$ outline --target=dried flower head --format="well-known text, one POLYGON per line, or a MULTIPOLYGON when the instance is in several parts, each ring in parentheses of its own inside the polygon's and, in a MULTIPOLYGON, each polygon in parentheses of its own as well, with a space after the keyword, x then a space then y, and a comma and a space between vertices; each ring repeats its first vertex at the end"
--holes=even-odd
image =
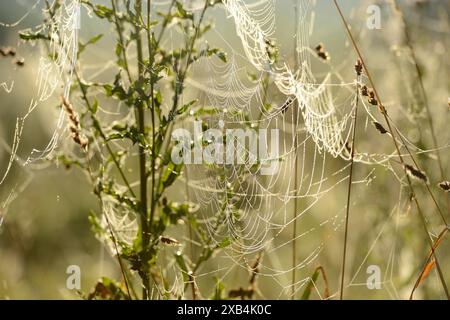
POLYGON ((62 97, 62 103, 69 118, 69 129, 71 133, 71 136, 74 142, 79 145, 84 149, 87 149, 88 144, 88 140, 80 134, 80 124, 78 119, 78 115, 71 104, 69 103, 65 97, 62 97))

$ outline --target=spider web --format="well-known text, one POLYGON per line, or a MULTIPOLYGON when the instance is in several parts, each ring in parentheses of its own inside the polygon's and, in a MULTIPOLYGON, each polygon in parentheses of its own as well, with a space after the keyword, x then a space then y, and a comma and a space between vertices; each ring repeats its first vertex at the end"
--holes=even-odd
MULTIPOLYGON (((44 55, 40 58, 35 83, 35 91, 25 114, 17 118, 11 148, 2 137, 2 144, 10 155, 5 170, 0 179, 0 186, 4 183, 14 165, 18 165, 23 167, 40 161, 51 155, 58 145, 58 140, 64 128, 64 113, 61 109, 56 120, 54 131, 47 145, 42 149, 33 149, 25 160, 20 160, 18 153, 21 140, 27 120, 35 110, 56 95, 68 97, 78 52, 79 4, 79 0, 60 1, 61 8, 50 22, 28 30, 32 33, 43 33, 48 31, 51 35, 49 43, 49 55, 44 55)), ((0 23, 1 27, 12 28, 18 26, 38 7, 41 1, 37 0, 23 16, 13 23, 0 23)), ((4 213, 0 214, 2 221, 8 206, 17 196, 15 187, 2 204, 4 213)), ((9 85, 4 82, 0 84, 6 93, 13 93, 14 81, 9 85)), ((28 178, 23 185, 19 186, 17 190, 23 190, 28 183, 28 178)), ((58 2, 54 0, 49 9, 53 10, 58 2)))
MULTIPOLYGON (((240 47, 230 42, 236 41, 213 29, 214 36, 224 45, 228 54, 228 62, 224 63, 218 59, 200 59, 193 65, 192 76, 187 79, 188 88, 197 92, 202 107, 212 108, 212 115, 201 119, 212 128, 243 128, 277 130, 278 155, 274 157, 270 154, 256 166, 249 159, 250 150, 233 147, 243 163, 235 165, 188 165, 181 180, 186 184, 186 199, 199 205, 190 208, 208 228, 208 232, 215 245, 221 245, 226 238, 235 240, 216 259, 227 266, 199 270, 193 277, 196 284, 215 275, 224 280, 237 270, 247 271, 255 255, 264 254, 257 276, 269 279, 278 285, 280 297, 298 296, 298 292, 308 283, 310 270, 317 265, 318 258, 328 244, 340 236, 346 205, 336 203, 329 215, 317 215, 333 192, 345 187, 351 155, 349 148, 353 126, 353 115, 358 101, 367 123, 376 120, 373 109, 357 92, 357 87, 366 81, 365 77, 347 80, 331 63, 321 61, 309 42, 315 29, 316 1, 294 0, 297 16, 295 35, 295 64, 282 56, 275 61, 268 52, 268 45, 276 39, 276 0, 224 0, 220 10, 234 28, 240 47), (294 241, 303 246, 294 264, 286 261, 294 241), (264 176, 258 173, 264 165, 277 163, 278 169, 276 174, 264 176), (223 212, 224 228, 217 229, 217 218, 210 213, 223 212), (324 65, 329 69, 323 76, 318 77, 314 69, 317 64, 324 65), (269 101, 264 83, 270 79, 271 108, 266 108, 269 101), (299 276, 295 283, 291 283, 291 274, 295 270, 299 276), (295 223, 299 228, 294 239, 291 231, 295 223)), ((34 96, 25 115, 17 119, 8 165, 0 183, 4 182, 13 165, 19 163, 17 155, 26 120, 36 109, 55 96, 68 96, 77 60, 79 0, 61 1, 62 8, 51 22, 37 27, 34 31, 50 30, 52 35, 50 43, 52 58, 40 58, 34 96)), ((138 218, 110 196, 102 198, 103 224, 110 222, 118 239, 130 245, 138 229, 138 218)), ((369 167, 378 166, 393 173, 402 188, 403 178, 395 175, 390 163, 396 154, 355 150, 354 161, 369 167)), ((57 147, 64 128, 64 114, 62 109, 56 120, 54 132, 48 144, 40 150, 34 149, 21 164, 28 165, 48 157, 57 147)), ((396 228, 404 205, 401 191, 398 203, 379 231, 348 286, 358 286, 357 278, 388 224, 397 216, 396 228)), ((396 261, 396 247, 394 242, 388 253, 384 284, 388 286, 388 294, 392 297, 399 297, 392 280, 396 261)), ((174 275, 171 292, 183 296, 185 283, 174 261, 170 260, 166 270, 174 275)), ((100 109, 104 116, 130 123, 134 122, 132 113, 119 103, 116 110, 100 109)), ((88 80, 93 81, 115 66, 111 61, 101 66, 97 64, 82 66, 88 80)), ((186 0, 187 8, 195 13, 203 9, 204 0, 186 0)), ((13 191, 0 205, 0 225, 8 204, 14 199, 17 193, 13 191)), ((176 47, 177 32, 170 28, 170 37, 162 45, 176 47)), ((369 185, 375 177, 372 171, 354 184, 369 185)), ((154 8, 166 8, 172 1, 151 1, 154 8)), ((0 83, 5 92, 13 92, 13 84, 0 83)), ((404 140, 418 153, 430 152, 416 147, 403 136, 404 140)), ((96 150, 105 158, 100 141, 94 141, 96 150)), ((28 13, 14 23, 1 26, 15 26, 28 17, 28 13)), ((196 241, 186 237, 195 247, 199 245, 196 241)), ((119 144, 114 144, 115 149, 125 148, 119 144)), ((105 242, 112 248, 108 237, 105 242)), ((38 2, 29 11, 36 9, 38 2)), ((181 247, 176 250, 188 250, 181 247)))

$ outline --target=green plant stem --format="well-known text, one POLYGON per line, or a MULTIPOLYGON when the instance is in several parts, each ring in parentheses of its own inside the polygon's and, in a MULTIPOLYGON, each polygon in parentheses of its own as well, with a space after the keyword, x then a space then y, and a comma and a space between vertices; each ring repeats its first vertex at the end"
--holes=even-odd
POLYGON ((127 49, 123 36, 122 29, 119 18, 117 14, 118 10, 117 12, 116 0, 111 0, 111 3, 114 16, 114 21, 119 38, 119 43, 122 48, 122 54, 124 62, 124 68, 130 82, 131 83, 132 83, 132 79, 131 74, 128 63, 127 53, 127 49))
MULTIPOLYGON (((169 115, 175 115, 179 104, 179 98, 183 91, 184 81, 186 75, 189 68, 193 61, 191 61, 192 54, 198 35, 199 30, 209 4, 208 0, 205 0, 205 4, 202 11, 200 15, 199 21, 195 27, 195 32, 190 44, 188 44, 189 48, 187 56, 186 65, 185 70, 178 70, 177 62, 174 67, 176 76, 175 83, 175 91, 172 106, 169 115)), ((164 155, 170 145, 169 138, 173 128, 173 121, 171 121, 167 129, 163 133, 163 141, 161 150, 160 155, 164 155)), ((161 166, 156 184, 158 186, 162 177, 163 171, 161 166)), ((161 196, 157 194, 156 196, 161 196)))
POLYGON ((176 0, 172 0, 170 5, 168 9, 168 14, 164 19, 162 25, 161 30, 156 42, 156 47, 159 47, 161 41, 165 31, 167 28, 168 24, 170 20, 169 18, 171 13, 171 11, 175 4, 176 0))
MULTIPOLYGON (((147 182, 146 155, 145 146, 139 145, 138 149, 139 155, 140 198, 141 208, 141 222, 142 244, 142 258, 144 266, 143 272, 148 274, 143 280, 143 299, 148 299, 150 287, 148 273, 149 275, 149 270, 147 253, 149 249, 150 238, 150 234, 148 216, 147 182)), ((144 65, 142 41, 140 33, 140 27, 138 22, 142 11, 142 0, 135 0, 135 12, 137 19, 134 23, 135 27, 135 31, 137 50, 138 81, 140 85, 143 85, 144 79, 143 80, 144 65)), ((136 115, 136 120, 139 133, 144 136, 146 134, 145 129, 145 123, 144 102, 141 97, 136 106, 137 110, 136 115)))
MULTIPOLYGON (((111 240, 113 244, 121 271, 129 299, 132 300, 132 297, 130 291, 130 287, 133 293, 135 293, 131 283, 128 279, 126 270, 121 257, 119 251, 116 238, 113 231, 113 228, 107 215, 108 214, 104 214, 106 221, 107 221, 108 229, 110 233, 111 240)), ((95 184, 95 178, 91 167, 89 155, 87 150, 84 150, 85 158, 86 158, 87 168, 92 184, 95 184)), ((103 211, 103 201, 99 193, 97 196, 99 200, 101 213, 103 211)))
MULTIPOLYGON (((386 122, 391 137, 401 164, 414 200, 421 221, 427 236, 428 241, 431 249, 433 249, 433 241, 428 230, 426 223, 426 219, 421 208, 416 195, 410 178, 407 172, 404 160, 400 151, 400 148, 394 134, 391 123, 384 106, 382 105, 382 101, 374 83, 373 79, 368 69, 364 59, 352 33, 349 25, 346 20, 338 3, 337 0, 333 0, 333 1, 345 27, 349 37, 356 52, 362 63, 370 83, 374 91, 374 93, 379 103, 379 110, 386 122)), ((433 256, 436 262, 437 271, 446 296, 448 300, 450 300, 450 296, 438 259, 433 250, 433 256)), ((408 150, 409 149, 406 144, 404 147, 408 150)))
POLYGON ((150 99, 152 130, 151 162, 151 204, 149 226, 150 224, 150 229, 152 228, 154 219, 156 203, 155 198, 155 183, 156 151, 156 147, 155 143, 156 137, 156 129, 154 95, 154 83, 153 79, 155 51, 152 45, 153 34, 150 29, 151 27, 151 0, 147 0, 147 40, 149 56, 150 79, 150 99))
POLYGON ((97 131, 104 142, 104 144, 120 175, 122 179, 127 187, 129 193, 135 198, 137 198, 127 178, 122 169, 120 164, 108 142, 107 138, 101 127, 99 122, 95 116, 93 110, 92 106, 87 96, 87 93, 84 87, 81 79, 76 71, 74 73, 76 77, 79 87, 82 93, 82 97, 86 104, 86 106, 90 114, 92 120, 97 124, 96 127, 97 131))

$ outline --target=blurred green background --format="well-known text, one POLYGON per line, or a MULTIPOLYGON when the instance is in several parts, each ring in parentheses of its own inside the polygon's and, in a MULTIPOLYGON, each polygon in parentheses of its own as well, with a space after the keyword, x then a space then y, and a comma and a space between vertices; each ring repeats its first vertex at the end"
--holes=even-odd
MULTIPOLYGON (((76 293, 66 288, 66 268, 70 265, 79 265, 82 273, 82 290, 87 293, 102 275, 120 280, 120 273, 115 260, 93 234, 87 217, 90 209, 97 209, 98 205, 86 177, 75 168, 68 170, 46 162, 30 166, 14 165, 8 177, 0 187, 0 204, 5 203, 13 190, 18 196, 7 208, 0 209, 0 216, 3 220, 0 230, 0 299, 42 299, 77 298, 76 293)), ((392 174, 380 167, 360 165, 355 175, 361 180, 369 174, 377 179, 370 183, 358 185, 354 201, 349 251, 349 279, 358 274, 354 285, 348 289, 348 298, 407 298, 417 277, 427 252, 426 238, 414 209, 408 211, 407 190, 400 194, 400 186, 392 174), (365 287, 366 267, 372 264, 380 265, 384 282, 381 290, 369 290, 365 287)), ((420 142, 424 149, 432 149, 429 130, 423 114, 417 120, 408 113, 418 102, 412 98, 416 93, 413 66, 402 42, 401 24, 384 1, 342 1, 345 14, 349 17, 378 83, 394 118, 404 134, 414 143, 420 142), (365 26, 367 5, 377 2, 382 8, 382 29, 370 31, 365 26)), ((412 29, 417 56, 422 66, 429 99, 446 173, 450 173, 448 145, 449 140, 447 99, 450 95, 449 68, 449 1, 401 1, 402 8, 412 29)), ((40 24, 43 4, 39 3, 17 26, 10 27, 0 26, 0 46, 16 47, 18 55, 25 58, 25 66, 21 68, 0 57, 0 82, 13 89, 10 94, 0 87, 0 175, 6 170, 17 118, 25 113, 36 86, 35 78, 42 48, 19 42, 17 31, 40 24)), ((322 41, 332 56, 331 65, 348 80, 352 81, 352 66, 356 58, 332 2, 327 0, 319 0, 314 4, 315 26, 310 41, 312 47, 322 41)), ((27 121, 18 154, 22 159, 27 157, 33 148, 41 149, 49 140, 56 122, 58 96, 41 106, 27 121)), ((325 240, 325 247, 311 266, 302 271, 301 278, 308 277, 317 265, 322 265, 327 273, 332 294, 338 291, 342 243, 342 228, 332 240, 326 240, 333 231, 325 229, 314 233, 315 241, 325 240)), ((112 55, 114 37, 110 27, 87 15, 82 8, 81 40, 85 41, 99 33, 105 33, 104 37, 96 48, 87 51, 79 63, 101 68, 112 55)), ((292 63, 294 19, 291 0, 277 0, 276 5, 276 40, 281 49, 281 59, 292 63)), ((346 188, 344 184, 332 191, 313 208, 313 218, 307 220, 305 229, 339 213, 345 206, 346 188)), ((243 53, 233 25, 222 8, 217 8, 208 15, 216 21, 216 29, 236 51, 243 53)), ((32 0, 0 1, 0 22, 11 24, 31 9, 32 0)), ((260 280, 260 289, 266 298, 286 298, 286 292, 282 290, 291 277, 287 275, 260 280)), ((375 153, 389 153, 394 151, 388 141, 380 141, 368 134, 358 142, 359 148, 375 153)), ((435 188, 438 178, 436 161, 426 155, 420 158, 433 182, 431 186, 443 205, 447 196, 435 188)), ((434 272, 417 296, 421 298, 443 298, 442 290, 434 272)), ((450 240, 445 240, 439 250, 446 279, 450 284, 450 240)), ((438 234, 441 227, 434 216, 432 203, 421 193, 421 199, 434 234, 438 234)), ((249 275, 241 269, 226 280, 228 290, 237 287, 249 275)), ((287 248, 274 253, 279 264, 287 267, 291 262, 287 248)), ((345 166, 345 161, 331 160, 326 170, 332 172, 345 166)), ((207 292, 212 290, 212 276, 204 284, 207 292)), ((211 43, 220 42, 213 32, 208 39, 211 43)), ((317 63, 316 72, 326 72, 326 68, 317 63)), ((282 243, 290 236, 287 232, 280 235, 282 243)), ((219 262, 215 261, 209 268, 213 272, 219 262)), ((301 247, 307 252, 308 243, 300 243, 301 247)), ((174 194, 184 187, 174 186, 174 194)))

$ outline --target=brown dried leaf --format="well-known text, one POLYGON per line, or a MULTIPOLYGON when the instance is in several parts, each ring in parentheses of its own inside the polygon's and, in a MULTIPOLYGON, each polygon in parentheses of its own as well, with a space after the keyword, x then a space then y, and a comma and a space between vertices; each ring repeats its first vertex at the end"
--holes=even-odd
POLYGON ((427 261, 423 269, 422 270, 420 275, 414 286, 414 287, 410 295, 410 299, 411 301, 416 290, 424 281, 436 265, 436 262, 434 258, 434 254, 437 249, 442 242, 442 241, 447 233, 449 232, 449 228, 445 228, 439 235, 435 241, 427 257, 427 261))

